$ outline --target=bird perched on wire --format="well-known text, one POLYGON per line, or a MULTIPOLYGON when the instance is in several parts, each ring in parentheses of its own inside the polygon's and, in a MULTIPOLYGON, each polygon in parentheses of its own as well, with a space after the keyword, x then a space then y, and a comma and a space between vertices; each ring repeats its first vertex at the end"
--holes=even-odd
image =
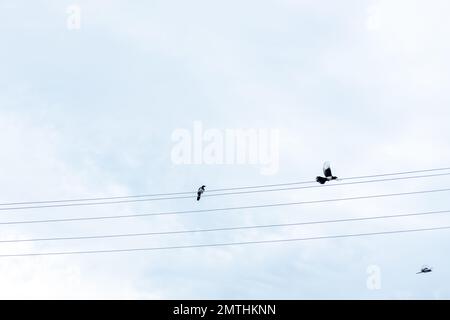
POLYGON ((201 198, 201 197, 205 190, 206 186, 204 185, 202 186, 198 189, 197 196, 197 200, 198 202, 201 198))
POLYGON ((325 177, 318 176, 316 177, 316 181, 321 184, 324 184, 325 182, 338 179, 336 176, 333 176, 331 171, 330 164, 329 162, 325 162, 323 168, 323 172, 325 177))

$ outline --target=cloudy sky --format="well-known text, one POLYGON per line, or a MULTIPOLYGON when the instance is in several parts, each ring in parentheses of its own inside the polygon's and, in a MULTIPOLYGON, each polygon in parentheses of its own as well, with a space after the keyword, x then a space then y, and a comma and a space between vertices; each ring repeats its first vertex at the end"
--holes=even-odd
MULTIPOLYGON (((186 1, 125 1, 111 0, 49 1, 0 0, 0 150, 0 203, 193 191, 204 183, 210 189, 311 180, 321 172, 323 161, 331 160, 337 176, 345 177, 450 166, 450 90, 449 2, 444 0, 314 1, 310 0, 186 1), (267 174, 262 163, 180 164, 172 159, 178 132, 193 133, 195 123, 219 136, 230 130, 246 129, 280 133, 271 155, 277 169, 267 174)), ((450 231, 441 231, 360 238, 333 239, 290 243, 126 253, 0 258, 0 298, 249 299, 345 299, 450 298, 450 231), (434 272, 423 276, 414 274, 424 263, 435 267, 434 272), (377 276, 376 288, 367 285, 374 269, 377 276)), ((334 219, 450 209, 447 192, 434 194, 216 213, 56 223, 0 225, 0 240, 180 230, 334 219)), ((448 176, 440 177, 336 187, 218 197, 120 204, 99 206, 51 208, 1 212, 0 222, 189 210, 324 199, 450 187, 448 176)), ((114 249, 278 239, 450 225, 450 218, 442 215, 296 227, 96 240, 0 243, 0 254, 114 249)))

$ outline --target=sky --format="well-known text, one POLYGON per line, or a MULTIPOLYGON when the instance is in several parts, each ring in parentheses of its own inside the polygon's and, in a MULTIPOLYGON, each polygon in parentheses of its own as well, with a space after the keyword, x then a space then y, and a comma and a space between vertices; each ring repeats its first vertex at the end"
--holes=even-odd
MULTIPOLYGON (((203 184, 211 189, 312 180, 321 173, 323 161, 330 161, 337 176, 346 177, 433 168, 449 167, 450 67, 448 1, 391 0, 335 1, 288 0, 206 1, 122 1, 114 0, 46 1, 0 0, 0 150, 0 203, 193 191, 203 184), (254 162, 204 160, 181 162, 175 160, 178 151, 205 154, 208 145, 224 156, 247 149, 228 145, 226 132, 236 133, 240 130, 258 131, 257 154, 254 162), (180 136, 190 140, 190 150, 183 149, 180 136), (194 135, 200 125, 202 137, 194 135)), ((450 299, 449 231, 444 231, 273 244, 105 254, 0 258, 0 299, 450 299), (424 263, 435 267, 428 275, 415 275, 424 263)), ((296 222, 395 214, 449 209, 447 192, 431 194, 251 210, 61 223, 0 225, 0 240, 177 230, 296 222)), ((435 189, 450 187, 448 176, 356 185, 203 198, 106 205, 2 211, 0 221, 100 216, 214 208, 313 200, 435 189)), ((133 248, 293 238, 450 225, 450 217, 439 215, 281 228, 111 239, 0 243, 0 254, 133 248)))

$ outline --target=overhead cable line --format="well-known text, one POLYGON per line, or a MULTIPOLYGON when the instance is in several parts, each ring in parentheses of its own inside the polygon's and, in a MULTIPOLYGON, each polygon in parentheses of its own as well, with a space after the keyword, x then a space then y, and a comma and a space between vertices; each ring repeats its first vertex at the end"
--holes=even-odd
POLYGON ((278 191, 296 190, 305 189, 319 188, 328 187, 334 187, 346 185, 351 185, 372 183, 381 182, 401 180, 415 179, 433 177, 450 175, 450 171, 449 173, 437 174, 425 175, 406 177, 401 177, 380 179, 364 181, 351 182, 347 182, 335 184, 318 185, 298 187, 281 188, 277 189, 259 190, 246 191, 215 194, 206 194, 202 197, 209 197, 229 195, 243 194, 252 193, 260 193, 278 191))
POLYGON ((138 237, 161 235, 188 234, 199 233, 229 231, 255 229, 270 228, 285 227, 311 225, 361 221, 397 218, 430 215, 446 213, 450 213, 450 210, 442 210, 440 211, 432 211, 416 213, 412 213, 389 215, 365 217, 347 218, 341 219, 300 222, 257 225, 215 228, 211 228, 187 230, 166 231, 138 233, 112 234, 106 235, 75 236, 67 237, 59 237, 37 238, 22 239, 0 240, 0 243, 38 242, 51 241, 82 240, 115 238, 138 237))
MULTIPOLYGON (((186 197, 166 198, 161 198, 161 200, 189 198, 197 193, 194 191, 188 191, 186 192, 158 193, 152 194, 131 195, 127 196, 98 197, 67 199, 35 201, 17 202, 12 202, 0 203, 0 206, 27 205, 36 204, 50 204, 55 203, 78 202, 94 201, 117 200, 124 199, 145 198, 160 197, 182 195, 191 195, 186 197)), ((339 181, 372 178, 419 173, 450 170, 450 167, 445 167, 443 168, 436 168, 421 170, 408 171, 389 173, 378 174, 359 176, 347 177, 338 179, 339 181)), ((311 181, 305 181, 286 183, 272 184, 248 186, 233 187, 217 189, 209 189, 207 192, 209 193, 247 189, 253 189, 275 187, 316 183, 316 181, 309 180, 311 181)), ((146 201, 150 201, 150 199, 146 199, 146 201)))
POLYGON ((387 197, 403 196, 420 194, 424 194, 450 191, 449 187, 444 189, 440 189, 416 191, 399 193, 380 194, 376 195, 361 196, 318 200, 295 202, 281 203, 234 207, 216 208, 195 210, 177 211, 158 212, 152 213, 107 216, 87 217, 79 217, 55 219, 37 220, 1 221, 0 225, 25 224, 45 223, 66 222, 114 219, 133 218, 151 216, 177 215, 182 214, 187 214, 211 212, 216 212, 238 210, 287 206, 324 203, 332 202, 347 201, 366 199, 371 199, 387 197))
MULTIPOLYGON (((206 194, 202 197, 208 197, 223 196, 243 194, 257 193, 281 191, 295 190, 328 187, 334 187, 346 185, 364 184, 390 181, 425 178, 450 175, 450 172, 448 173, 435 174, 406 177, 398 177, 364 181, 348 182, 337 184, 307 186, 260 190, 257 190, 211 194, 206 194)), ((0 211, 9 211, 33 209, 54 208, 68 207, 87 206, 118 204, 126 203, 147 202, 162 200, 166 200, 185 199, 192 198, 192 196, 182 196, 180 197, 170 197, 160 198, 140 199, 124 200, 100 202, 73 203, 63 204, 54 204, 30 206, 0 207, 0 211)))
POLYGON ((199 248, 227 247, 244 245, 263 244, 285 243, 305 241, 344 238, 359 237, 381 235, 401 234, 408 233, 429 231, 446 230, 450 229, 450 226, 442 226, 440 227, 435 227, 415 229, 408 229, 389 231, 385 231, 365 233, 344 234, 338 235, 321 236, 302 238, 279 239, 271 240, 266 240, 234 242, 229 242, 209 244, 198 244, 188 245, 170 246, 156 247, 136 248, 114 249, 79 251, 56 251, 52 252, 30 253, 8 254, 0 254, 0 258, 28 257, 47 256, 61 256, 65 255, 88 254, 118 253, 131 252, 143 252, 167 250, 188 249, 199 248))

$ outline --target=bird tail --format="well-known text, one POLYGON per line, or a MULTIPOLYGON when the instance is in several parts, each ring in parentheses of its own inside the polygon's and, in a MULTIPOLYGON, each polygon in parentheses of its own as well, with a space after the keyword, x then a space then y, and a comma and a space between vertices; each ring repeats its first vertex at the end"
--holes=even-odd
POLYGON ((321 184, 324 184, 327 180, 326 178, 319 176, 317 176, 316 179, 317 182, 321 184))
POLYGON ((197 201, 199 201, 201 197, 199 194, 197 197, 197 201))

